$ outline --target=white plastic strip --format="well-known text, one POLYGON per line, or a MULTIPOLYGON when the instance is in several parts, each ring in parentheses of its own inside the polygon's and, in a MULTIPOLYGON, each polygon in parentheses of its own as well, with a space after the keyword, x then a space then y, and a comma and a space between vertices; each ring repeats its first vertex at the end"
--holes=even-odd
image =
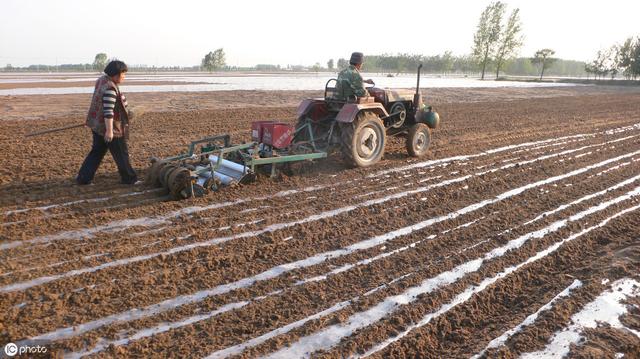
POLYGON ((117 346, 127 345, 131 342, 162 333, 166 332, 172 329, 181 327, 192 324, 196 322, 209 319, 218 315, 232 310, 241 308, 250 302, 243 301, 245 302, 240 302, 228 304, 208 313, 190 317, 182 321, 167 323, 161 323, 154 327, 141 330, 130 336, 122 339, 114 340, 104 340, 98 343, 95 347, 88 351, 81 352, 65 353, 64 357, 77 359, 82 357, 100 352, 112 345, 117 346))
POLYGON ((640 332, 624 326, 618 318, 627 312, 627 308, 623 301, 631 297, 636 297, 640 296, 640 283, 632 279, 626 278, 614 282, 611 289, 600 294, 596 299, 585 306, 582 310, 571 317, 572 324, 561 331, 554 333, 550 341, 543 350, 536 352, 528 353, 521 355, 521 359, 561 358, 568 354, 572 345, 578 345, 583 336, 583 332, 585 328, 595 328, 605 323, 614 328, 626 330, 640 338, 640 332))
MULTIPOLYGON (((96 234, 104 231, 117 232, 136 226, 155 226, 159 224, 168 224, 168 220, 183 215, 220 208, 243 203, 262 200, 274 197, 281 197, 303 192, 309 192, 323 189, 336 184, 315 186, 299 189, 282 191, 270 196, 258 197, 227 202, 216 203, 206 206, 197 206, 189 207, 172 212, 162 216, 146 217, 116 221, 89 229, 66 231, 57 234, 38 237, 29 240, 8 242, 0 244, 0 250, 10 249, 27 244, 36 244, 59 240, 91 238, 96 234)), ((515 148, 528 147, 560 141, 571 138, 592 137, 599 133, 589 133, 569 136, 500 147, 472 155, 462 156, 456 156, 435 160, 424 161, 407 166, 379 172, 369 177, 376 177, 392 172, 405 171, 414 168, 421 168, 478 157, 510 150, 515 148)), ((640 128, 640 124, 612 130, 616 133, 640 128)))
POLYGON ((444 314, 458 305, 464 303, 475 294, 480 292, 500 279, 505 277, 524 266, 543 258, 554 252, 562 245, 590 232, 595 229, 603 227, 610 221, 623 215, 634 211, 640 208, 640 204, 619 212, 596 225, 583 230, 565 239, 538 253, 524 262, 512 267, 507 268, 502 272, 493 277, 486 279, 477 286, 472 286, 456 297, 450 302, 444 305, 437 311, 424 316, 418 323, 410 326, 404 331, 397 335, 377 345, 360 357, 366 357, 379 351, 385 348, 389 345, 403 338, 413 330, 428 324, 431 320, 444 314))
POLYGON ((550 301, 541 307, 534 313, 530 315, 523 321, 515 327, 508 330, 498 337, 489 342, 489 344, 480 352, 472 357, 471 359, 479 359, 490 349, 497 348, 501 346, 514 335, 522 331, 526 327, 534 323, 540 315, 542 313, 550 310, 555 303, 559 300, 570 296, 573 290, 582 286, 582 282, 576 279, 571 284, 558 294, 550 301))
MULTIPOLYGON (((353 314, 343 323, 330 326, 325 328, 320 331, 300 339, 291 345, 267 356, 269 358, 307 357, 315 351, 328 349, 339 343, 343 338, 351 335, 357 330, 373 324, 396 311, 401 306, 414 302, 419 296, 456 282, 463 277, 478 270, 484 262, 502 256, 506 253, 522 246, 527 239, 534 238, 540 238, 560 228, 557 223, 567 223, 567 219, 553 223, 544 229, 526 234, 488 253, 484 257, 466 262, 450 270, 424 281, 419 285, 408 289, 401 294, 389 297, 365 311, 353 314)), ((640 205, 620 212, 597 225, 589 228, 553 245, 518 265, 508 268, 494 277, 486 279, 479 285, 468 289, 438 311, 427 316, 398 335, 387 340, 367 352, 364 356, 372 354, 407 335, 412 330, 427 324, 434 318, 448 311, 459 304, 468 300, 471 296, 523 266, 544 257, 558 249, 562 244, 603 226, 614 218, 637 209, 640 205)), ((604 203, 606 205, 592 207, 571 217, 578 219, 640 194, 640 186, 634 190, 624 195, 604 203)))
MULTIPOLYGON (((186 304, 200 301, 208 297, 251 285, 257 281, 274 278, 288 271, 309 266, 320 263, 328 259, 345 255, 355 251, 370 248, 402 235, 409 234, 434 223, 457 217, 464 213, 468 213, 487 205, 520 193, 529 188, 559 180, 615 161, 636 154, 632 153, 603 161, 571 172, 567 174, 540 181, 519 188, 523 190, 511 190, 502 194, 491 200, 486 200, 466 207, 450 214, 432 219, 359 242, 338 250, 323 253, 298 261, 285 264, 272 268, 253 277, 245 278, 239 281, 197 292, 193 294, 176 297, 141 309, 137 308, 72 327, 61 328, 37 337, 39 339, 57 340, 66 338, 116 322, 134 320, 150 316, 186 304)), ((11 284, 1 288, 0 291, 7 292, 29 288, 39 284, 62 278, 65 274, 77 275, 79 270, 75 270, 61 275, 37 278, 29 281, 11 284)), ((83 270, 87 272, 103 269, 105 265, 113 266, 130 263, 132 258, 128 258, 117 261, 107 263, 97 267, 91 267, 83 270)), ((164 252, 143 256, 133 257, 139 260, 143 257, 151 258, 168 252, 164 252)))

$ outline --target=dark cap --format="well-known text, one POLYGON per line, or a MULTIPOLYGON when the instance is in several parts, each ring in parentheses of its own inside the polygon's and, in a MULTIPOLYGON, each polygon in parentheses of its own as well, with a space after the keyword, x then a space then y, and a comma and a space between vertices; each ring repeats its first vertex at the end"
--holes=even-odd
POLYGON ((350 63, 355 64, 362 64, 364 56, 363 53, 359 52, 354 52, 351 54, 350 63))

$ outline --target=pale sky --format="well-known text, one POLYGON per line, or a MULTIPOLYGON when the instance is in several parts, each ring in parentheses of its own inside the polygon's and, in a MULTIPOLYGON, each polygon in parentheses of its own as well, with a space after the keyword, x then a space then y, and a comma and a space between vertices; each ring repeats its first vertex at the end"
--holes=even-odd
MULTIPOLYGON (((318 61, 325 67, 328 59, 347 58, 353 50, 369 54, 392 53, 409 53, 433 55, 449 50, 458 55, 469 53, 480 13, 491 1, 454 0, 442 1, 399 0, 337 1, 333 0, 309 1, 270 0, 266 1, 144 0, 0 0, 0 68, 9 63, 16 67, 34 64, 90 63, 99 51, 133 64, 190 66, 199 64, 205 53, 220 47, 224 47, 229 65, 250 66, 258 63, 311 65, 318 61)), ((505 0, 509 12, 516 7, 520 8, 525 43, 519 54, 531 57, 538 48, 553 48, 559 58, 590 61, 598 50, 620 42, 632 35, 640 35, 640 0, 565 1, 561 0, 505 0)))

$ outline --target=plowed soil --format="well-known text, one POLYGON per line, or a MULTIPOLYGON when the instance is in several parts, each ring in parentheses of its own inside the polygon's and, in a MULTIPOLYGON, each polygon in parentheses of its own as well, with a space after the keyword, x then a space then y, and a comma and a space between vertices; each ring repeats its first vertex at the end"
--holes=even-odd
MULTIPOLYGON (((82 122, 82 99, 70 96, 22 96, 2 99, 0 191, 0 345, 44 343, 50 352, 70 357, 317 357, 336 358, 353 357, 444 358, 545 356, 638 358, 640 352, 640 92, 631 89, 579 87, 568 89, 440 89, 426 95, 444 120, 435 132, 428 156, 418 159, 407 157, 402 137, 389 139, 385 158, 371 169, 350 169, 337 154, 307 167, 302 172, 232 188, 197 199, 169 202, 163 189, 120 185, 112 158, 106 157, 92 186, 78 186, 72 181, 91 142, 87 128, 24 139, 25 133, 82 122), (611 313, 591 328, 578 318, 595 306, 598 313, 611 313), (558 335, 574 329, 578 339, 557 345, 558 335), (603 302, 620 306, 618 312, 599 306, 603 302), (617 294, 616 300, 602 301, 597 298, 617 294)), ((275 118, 294 123, 295 103, 312 92, 227 92, 183 94, 132 94, 128 101, 147 110, 133 121, 130 143, 131 160, 143 178, 151 156, 168 156, 184 150, 191 139, 228 132, 236 142, 248 141, 251 121, 275 118)))

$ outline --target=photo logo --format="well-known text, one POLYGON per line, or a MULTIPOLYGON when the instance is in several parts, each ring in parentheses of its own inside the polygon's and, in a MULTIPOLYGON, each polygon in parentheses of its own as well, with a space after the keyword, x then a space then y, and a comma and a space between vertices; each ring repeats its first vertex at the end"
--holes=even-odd
POLYGON ((18 347, 16 344, 12 343, 7 343, 4 349, 6 355, 10 357, 12 357, 16 355, 18 351, 18 347))
POLYGON ((9 343, 5 345, 4 350, 5 354, 9 357, 13 357, 17 355, 32 354, 38 354, 47 353, 47 349, 46 346, 38 345, 23 345, 19 346, 14 343, 9 343))

